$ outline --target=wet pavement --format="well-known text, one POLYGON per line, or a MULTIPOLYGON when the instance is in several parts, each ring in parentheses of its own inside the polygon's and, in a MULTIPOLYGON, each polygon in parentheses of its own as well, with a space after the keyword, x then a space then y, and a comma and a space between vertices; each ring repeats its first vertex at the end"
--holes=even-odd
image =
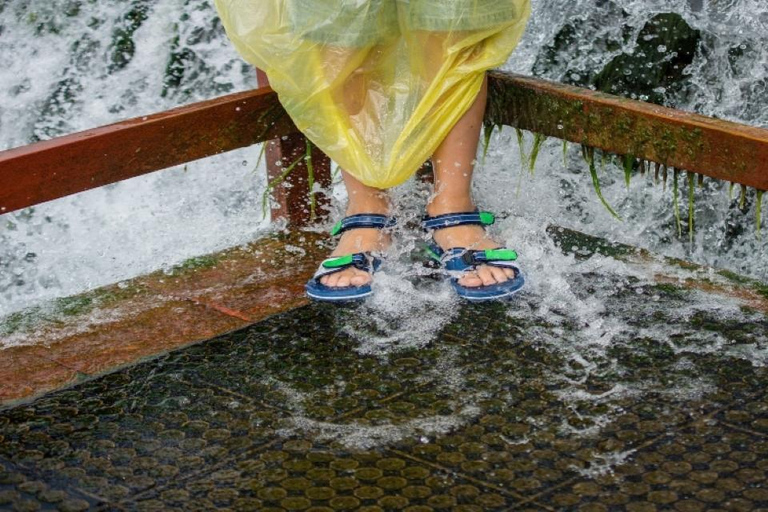
POLYGON ((768 320, 754 311, 728 317, 706 308, 680 316, 691 291, 669 285, 620 288, 605 303, 625 327, 608 347, 583 346, 570 334, 590 327, 545 321, 525 311, 537 297, 520 297, 520 310, 502 305, 466 305, 430 342, 375 356, 360 354, 361 339, 372 326, 355 320, 355 312, 315 305, 302 307, 240 330, 154 359, 0 412, 0 509, 19 510, 435 510, 675 510, 682 511, 768 509, 768 371, 744 355, 763 342, 768 320), (648 333, 660 324, 669 330, 667 343, 648 333), (727 346, 714 346, 711 337, 727 341, 727 346))

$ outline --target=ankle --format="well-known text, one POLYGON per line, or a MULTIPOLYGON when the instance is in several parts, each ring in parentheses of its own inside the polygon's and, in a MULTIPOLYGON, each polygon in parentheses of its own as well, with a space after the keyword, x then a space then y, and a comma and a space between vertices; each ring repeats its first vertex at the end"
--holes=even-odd
POLYGON ((429 202, 426 208, 427 214, 432 217, 439 215, 451 213, 467 212, 474 211, 476 207, 471 197, 466 196, 447 198, 438 196, 429 202))
POLYGON ((367 198, 364 200, 356 199, 354 200, 350 198, 345 214, 347 216, 363 214, 372 214, 389 215, 391 208, 390 202, 388 197, 376 197, 372 198, 367 198))

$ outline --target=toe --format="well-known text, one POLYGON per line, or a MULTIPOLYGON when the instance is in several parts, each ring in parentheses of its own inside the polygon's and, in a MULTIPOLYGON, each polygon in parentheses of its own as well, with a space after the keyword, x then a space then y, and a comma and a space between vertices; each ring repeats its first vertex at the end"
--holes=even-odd
POLYGON ((509 277, 503 268, 488 266, 489 269, 496 283, 502 283, 508 281, 509 277))
POLYGON ((497 282, 489 266, 484 265, 478 268, 477 273, 482 282, 483 286, 489 286, 495 284, 497 282))
POLYGON ((366 285, 370 283, 371 279, 370 274, 356 269, 350 279, 351 284, 358 287, 366 285))
POLYGON ((321 283, 329 287, 335 287, 339 286, 338 283, 341 277, 341 273, 338 272, 325 276, 321 279, 321 283))
POLYGON ((338 273, 338 279, 335 285, 337 287, 348 287, 351 283, 351 279, 350 272, 346 271, 338 273))
POLYGON ((483 282, 476 272, 469 272, 460 278, 458 282, 461 286, 470 287, 477 287, 482 286, 483 282))

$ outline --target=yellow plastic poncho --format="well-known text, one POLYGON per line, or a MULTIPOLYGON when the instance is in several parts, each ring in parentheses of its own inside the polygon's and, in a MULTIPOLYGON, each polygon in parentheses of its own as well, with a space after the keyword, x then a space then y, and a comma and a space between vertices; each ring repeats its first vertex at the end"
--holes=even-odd
POLYGON ((389 188, 407 180, 425 162, 473 102, 481 88, 486 70, 503 64, 522 36, 530 11, 530 0, 216 0, 216 5, 229 37, 246 60, 265 71, 283 106, 300 130, 344 169, 364 183, 377 188, 389 188))

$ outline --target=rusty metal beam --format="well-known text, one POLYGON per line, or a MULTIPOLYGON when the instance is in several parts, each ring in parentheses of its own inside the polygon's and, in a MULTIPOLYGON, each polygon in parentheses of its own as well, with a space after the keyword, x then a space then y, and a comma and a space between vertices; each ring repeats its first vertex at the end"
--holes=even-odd
POLYGON ((144 117, 137 118, 27 146, 0 152, 0 214, 5 213, 176 165, 254 144, 297 131, 280 104, 275 93, 269 87, 235 94, 144 117))
POLYGON ((739 183, 762 190, 768 190, 768 130, 716 119, 593 91, 534 78, 495 72, 491 74, 489 101, 486 122, 498 125, 508 125, 623 155, 632 155, 638 158, 732 182, 739 183))

